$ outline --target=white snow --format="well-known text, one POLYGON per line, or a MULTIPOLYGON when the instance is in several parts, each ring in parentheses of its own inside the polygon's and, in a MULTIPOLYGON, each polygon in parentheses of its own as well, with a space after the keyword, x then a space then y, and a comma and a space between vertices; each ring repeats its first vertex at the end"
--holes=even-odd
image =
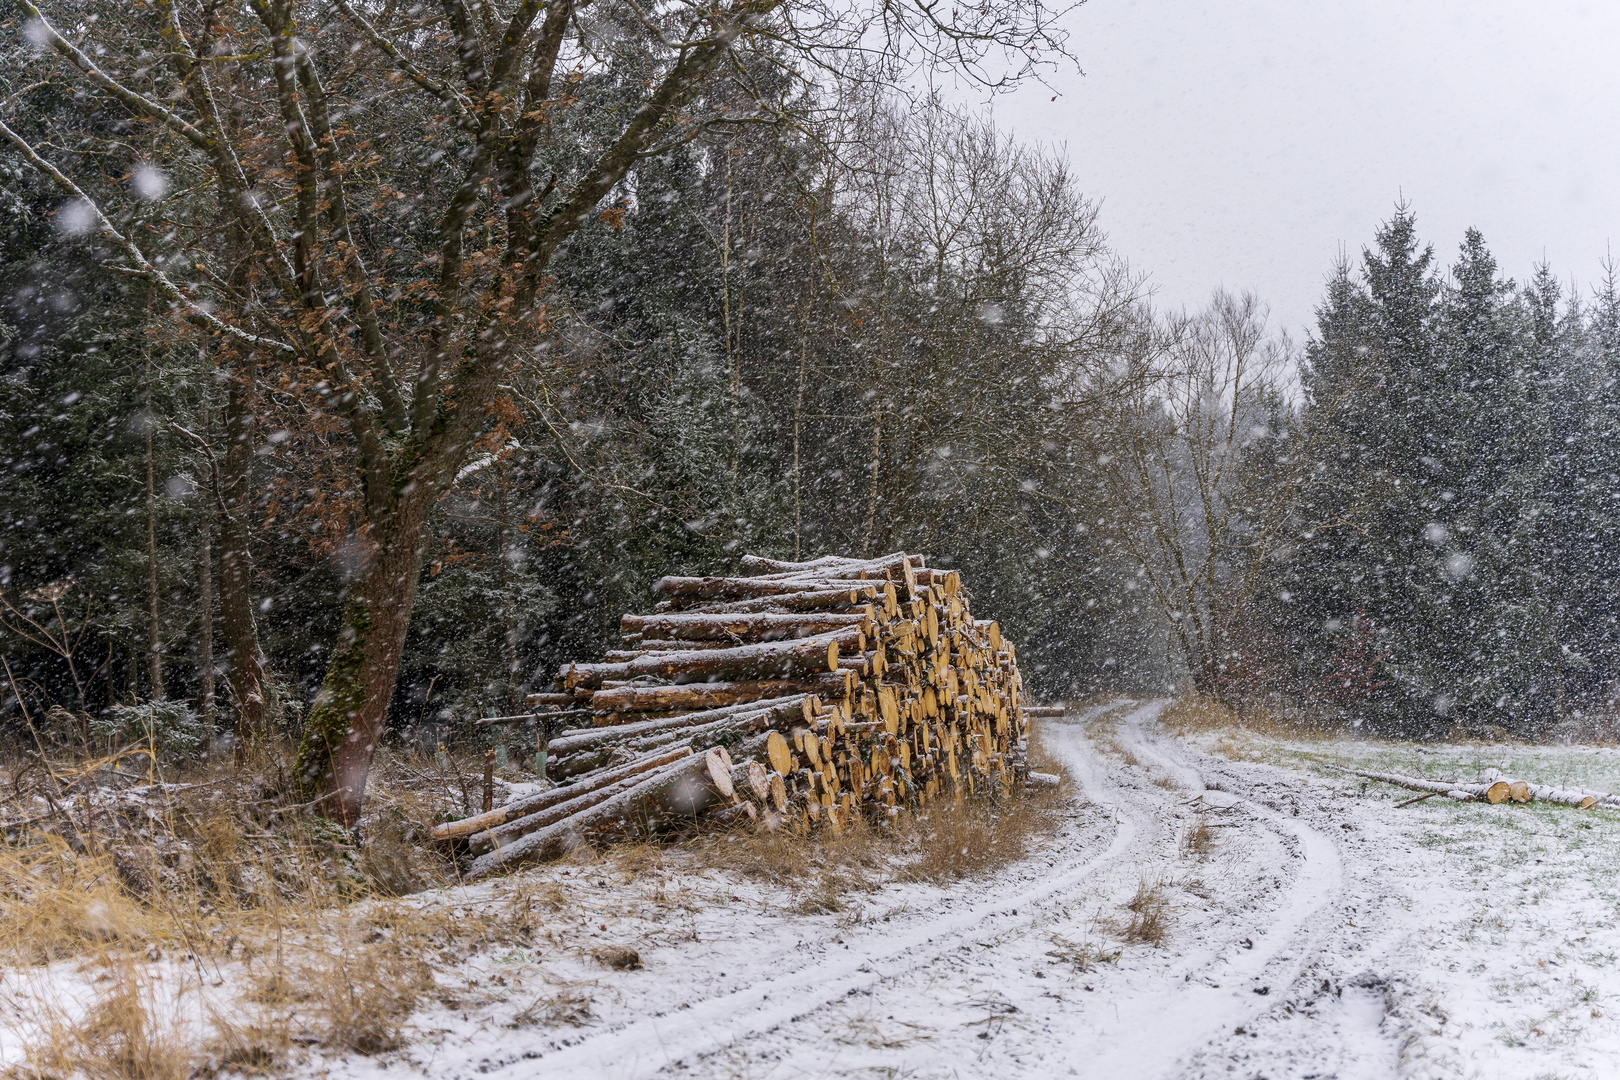
POLYGON ((993 879, 940 887, 891 883, 833 914, 807 914, 791 889, 714 871, 678 870, 679 861, 632 876, 592 865, 555 865, 423 899, 464 909, 528 904, 545 928, 530 949, 493 948, 439 973, 438 999, 412 1016, 406 1047, 377 1057, 312 1055, 294 1071, 314 1077, 598 1077, 614 1080, 659 1076, 1156 1077, 1603 1077, 1620 1075, 1620 937, 1615 879, 1620 813, 1432 801, 1396 810, 1405 793, 1332 772, 1327 764, 1462 777, 1484 767, 1611 790, 1620 788, 1620 755, 1579 748, 1447 747, 1423 753, 1409 746, 1355 742, 1288 742, 1248 735, 1168 736, 1155 724, 1162 703, 1114 702, 1042 728, 1045 744, 1067 764, 1078 789, 1059 836, 1044 850, 993 879), (1146 880, 1169 901, 1170 929, 1162 945, 1125 941, 1130 901, 1146 880), (591 955, 615 943, 638 949, 643 970, 609 971, 591 955), (1215 848, 1202 857, 1184 849, 1183 836, 1200 819, 1215 827, 1215 848))

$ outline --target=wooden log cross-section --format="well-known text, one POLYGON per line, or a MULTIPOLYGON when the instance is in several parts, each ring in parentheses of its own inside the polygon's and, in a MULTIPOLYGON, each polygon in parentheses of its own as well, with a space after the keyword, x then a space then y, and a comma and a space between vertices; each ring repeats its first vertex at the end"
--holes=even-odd
POLYGON ((1425 797, 1439 795, 1459 801, 1482 801, 1490 804, 1548 802, 1586 809, 1598 807, 1620 809, 1620 795, 1571 787, 1541 784, 1508 777, 1496 769, 1487 769, 1473 781, 1456 781, 1416 777, 1343 768, 1344 772, 1406 789, 1425 793, 1425 797))
MULTIPOLYGON (((700 820, 719 826, 843 830, 862 819, 881 823, 939 797, 1020 791, 1026 786, 1051 787, 1057 778, 1028 772, 1025 760, 1029 720, 1014 648, 992 620, 975 618, 960 574, 929 567, 924 557, 899 552, 873 559, 829 556, 801 563, 744 555, 739 577, 661 577, 652 611, 621 618, 621 644, 603 662, 563 664, 553 690, 529 697, 528 706, 569 712, 592 726, 558 733, 543 745, 546 777, 557 786, 433 830, 435 839, 455 841, 474 855, 467 871, 473 878, 529 860, 553 858, 576 844, 659 834, 700 820)), ((1062 715, 1056 706, 1039 708, 1040 715, 1062 715)))

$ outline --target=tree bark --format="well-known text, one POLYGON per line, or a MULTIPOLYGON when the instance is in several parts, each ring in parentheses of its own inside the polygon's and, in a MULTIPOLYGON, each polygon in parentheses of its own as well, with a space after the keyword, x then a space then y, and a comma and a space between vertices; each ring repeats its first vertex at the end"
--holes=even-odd
POLYGON ((726 648, 649 654, 627 662, 604 664, 567 664, 559 673, 560 682, 567 688, 600 686, 604 679, 628 680, 647 675, 687 682, 733 679, 781 679, 837 670, 841 649, 860 653, 864 648, 864 636, 857 627, 843 631, 781 642, 769 642, 726 648))
POLYGON ((500 615, 502 635, 502 652, 508 690, 508 707, 516 709, 524 696, 519 681, 518 629, 510 582, 511 556, 509 511, 506 479, 503 467, 498 464, 491 471, 496 491, 497 552, 501 600, 500 615))
POLYGON ((212 540, 206 520, 200 531, 197 567, 198 580, 197 587, 198 620, 197 641, 197 674, 199 690, 199 712, 205 721, 211 721, 214 713, 216 695, 213 650, 213 631, 212 540))
POLYGON ((149 344, 145 361, 145 429, 144 448, 147 578, 147 654, 149 699, 155 700, 166 699, 166 691, 164 667, 156 541, 155 470, 153 429, 157 420, 151 396, 151 360, 149 344))
POLYGON ((646 712, 668 709, 711 709, 801 693, 813 693, 834 700, 841 700, 849 694, 849 680, 845 675, 829 673, 824 676, 810 676, 798 679, 618 687, 597 691, 591 698, 591 707, 597 711, 623 713, 646 712))
POLYGON ((396 499, 392 513, 372 523, 370 532, 354 541, 361 549, 361 567, 344 600, 340 636, 306 723, 294 768, 297 782, 308 796, 334 795, 328 815, 351 829, 358 823, 372 756, 384 730, 418 584, 423 557, 422 542, 427 513, 438 494, 428 483, 406 483, 396 499))
POLYGON ((237 742, 236 758, 239 762, 263 733, 267 693, 265 664, 258 637, 252 592, 254 574, 249 523, 254 423, 246 391, 240 379, 232 378, 227 396, 225 415, 226 450, 221 468, 220 491, 220 525, 221 571, 219 583, 222 630, 225 642, 237 742))

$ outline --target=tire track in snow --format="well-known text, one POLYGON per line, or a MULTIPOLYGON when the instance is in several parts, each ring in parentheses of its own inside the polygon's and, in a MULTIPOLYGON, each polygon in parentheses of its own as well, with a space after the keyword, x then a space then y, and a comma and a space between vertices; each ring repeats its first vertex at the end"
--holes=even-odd
MULTIPOLYGON (((1013 909, 1028 908, 1094 878, 1100 868, 1123 857, 1138 844, 1139 813, 1117 818, 1114 836, 1104 852, 1053 866, 1034 883, 1016 892, 929 919, 925 912, 909 930, 846 934, 849 955, 819 961, 737 991, 711 997, 658 1016, 650 1016, 608 1031, 586 1034, 579 1042, 542 1055, 501 1063, 490 1062, 481 1072, 488 1076, 532 1076, 540 1069, 549 1080, 575 1078, 634 1080, 653 1076, 667 1067, 712 1055, 744 1039, 766 1033, 855 993, 909 972, 969 943, 1008 932, 1013 909)), ((1107 786, 1089 757, 1064 740, 1059 752, 1094 803, 1107 786)), ((1082 712, 1080 721, 1125 704, 1120 700, 1082 712)))
MULTIPOLYGON (((1088 1026, 1070 1033, 1069 1050, 1085 1057, 1087 1075, 1154 1077, 1178 1076, 1192 1055, 1275 1005, 1268 997, 1271 986, 1287 987, 1296 980, 1323 934, 1308 921, 1339 899, 1344 871, 1336 845, 1323 834, 1242 796, 1208 789, 1198 771, 1146 733, 1167 702, 1156 700, 1130 712, 1119 723, 1120 740, 1135 757, 1158 766, 1210 805, 1240 807, 1278 835, 1291 839, 1296 871, 1279 904, 1262 921, 1229 928, 1230 939, 1211 956, 1207 954, 1186 969, 1180 986, 1159 995, 1132 995, 1118 1001, 1106 1028, 1088 1026), (1238 946, 1239 935, 1253 943, 1251 949, 1238 946)), ((1131 799, 1117 786, 1112 790, 1123 813, 1131 799)))

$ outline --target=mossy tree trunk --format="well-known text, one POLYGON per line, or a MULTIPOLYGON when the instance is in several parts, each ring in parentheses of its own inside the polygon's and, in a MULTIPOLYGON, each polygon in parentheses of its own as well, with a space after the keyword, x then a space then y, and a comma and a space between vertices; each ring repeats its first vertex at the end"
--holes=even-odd
POLYGON ((383 734, 421 571, 425 518, 435 495, 420 488, 401 501, 391 519, 358 542, 363 549, 361 567, 344 600, 342 628, 320 689, 305 725, 294 771, 305 797, 323 799, 322 812, 351 828, 358 823, 373 753, 383 734))

